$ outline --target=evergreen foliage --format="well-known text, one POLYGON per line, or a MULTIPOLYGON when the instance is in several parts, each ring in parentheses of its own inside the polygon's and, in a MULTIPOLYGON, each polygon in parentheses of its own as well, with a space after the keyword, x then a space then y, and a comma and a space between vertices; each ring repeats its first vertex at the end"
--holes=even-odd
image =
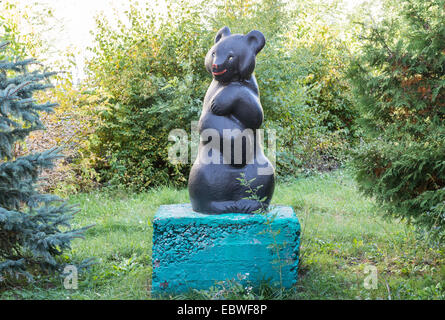
POLYGON ((204 39, 199 11, 189 12, 184 7, 170 8, 168 17, 162 18, 150 11, 145 13, 132 7, 127 16, 130 22, 130 28, 123 25, 121 30, 113 30, 104 19, 99 19, 96 37, 95 57, 89 64, 91 87, 97 88, 96 94, 106 98, 103 102, 98 113, 100 123, 91 142, 91 149, 98 159, 94 163, 95 168, 101 173, 102 182, 107 182, 113 185, 123 185, 139 191, 158 185, 185 185, 189 169, 188 165, 170 163, 168 159, 169 133, 171 129, 182 128, 189 131, 191 120, 197 120, 201 105, 201 101, 206 89, 206 74, 201 57, 205 55, 205 40, 211 41, 210 34, 204 39))
POLYGON ((63 264, 55 258, 65 250, 70 248, 71 239, 81 237, 85 228, 74 230, 70 228, 70 221, 76 209, 53 195, 39 193, 37 187, 40 171, 45 168, 51 168, 55 160, 62 157, 59 149, 55 148, 39 153, 16 157, 15 147, 32 131, 44 129, 39 117, 39 112, 51 112, 57 104, 53 103, 39 103, 33 97, 34 93, 50 87, 49 78, 55 72, 43 72, 38 69, 30 72, 28 67, 37 63, 34 59, 18 60, 2 55, 8 43, 3 41, 0 45, 0 228, 0 285, 5 281, 23 276, 30 281, 35 271, 61 271, 63 264))
POLYGON ((362 190, 369 195, 373 196, 382 204, 388 215, 395 216, 424 227, 427 231, 442 240, 445 236, 445 40, 445 0, 426 1, 418 0, 406 0, 401 4, 396 4, 401 8, 391 8, 396 15, 392 18, 388 13, 382 22, 364 30, 362 54, 351 63, 350 74, 360 109, 360 122, 365 140, 355 154, 354 163, 357 170, 357 179, 362 190))

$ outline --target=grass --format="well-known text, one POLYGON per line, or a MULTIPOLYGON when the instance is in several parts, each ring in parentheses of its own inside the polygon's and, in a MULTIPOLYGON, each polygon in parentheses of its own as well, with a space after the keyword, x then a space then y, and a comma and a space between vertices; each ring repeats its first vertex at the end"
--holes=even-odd
MULTIPOLYGON (((413 228, 400 221, 384 220, 372 201, 360 195, 350 175, 345 170, 327 174, 323 174, 279 184, 276 189, 272 203, 293 205, 302 225, 301 257, 298 286, 291 290, 276 290, 266 285, 254 292, 234 280, 208 291, 201 291, 167 298, 210 299, 215 298, 246 299, 445 299, 445 260, 443 247, 432 248, 417 238, 413 228), (377 289, 365 289, 364 282, 369 275, 365 273, 366 266, 375 266, 377 273, 377 289)), ((74 240, 72 251, 62 258, 76 262, 92 256, 96 257, 97 263, 88 271, 79 275, 79 288, 75 290, 63 289, 63 279, 41 276, 32 284, 26 284, 0 292, 0 299, 150 299, 149 287, 151 274, 151 254, 152 218, 159 205, 188 202, 187 190, 176 190, 164 187, 141 194, 129 194, 124 192, 80 194, 70 198, 70 202, 79 204, 81 212, 76 215, 74 222, 77 227, 95 224, 86 234, 86 240, 74 240)))

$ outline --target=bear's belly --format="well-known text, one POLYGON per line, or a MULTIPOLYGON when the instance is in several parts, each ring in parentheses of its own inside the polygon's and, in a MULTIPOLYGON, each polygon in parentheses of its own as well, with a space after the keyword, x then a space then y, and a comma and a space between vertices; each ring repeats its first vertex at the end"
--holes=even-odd
POLYGON ((244 130, 245 128, 238 119, 236 119, 233 115, 227 116, 220 116, 216 115, 209 111, 202 115, 199 122, 198 128, 200 133, 207 129, 211 129, 216 130, 221 137, 222 137, 224 129, 229 130, 237 129, 244 130))
MULTIPOLYGON (((229 165, 219 164, 204 164, 195 162, 191 170, 188 183, 188 188, 190 197, 194 210, 199 212, 214 213, 223 213, 212 205, 219 203, 227 202, 223 204, 227 206, 229 202, 234 202, 230 205, 236 205, 236 202, 241 201, 250 195, 246 192, 247 188, 241 185, 239 179, 244 173, 246 181, 250 181, 251 188, 258 190, 257 194, 261 199, 267 196, 267 205, 272 197, 274 189, 274 175, 258 175, 258 164, 249 164, 241 168, 237 168, 229 165)), ((241 209, 235 209, 229 212, 245 212, 241 209)))

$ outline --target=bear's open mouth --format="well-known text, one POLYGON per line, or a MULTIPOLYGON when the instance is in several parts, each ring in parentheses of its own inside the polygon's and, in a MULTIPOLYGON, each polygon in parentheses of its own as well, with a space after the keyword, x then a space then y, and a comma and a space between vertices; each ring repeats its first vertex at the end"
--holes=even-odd
POLYGON ((219 72, 212 72, 213 75, 219 75, 223 74, 228 70, 226 69, 223 70, 219 72))

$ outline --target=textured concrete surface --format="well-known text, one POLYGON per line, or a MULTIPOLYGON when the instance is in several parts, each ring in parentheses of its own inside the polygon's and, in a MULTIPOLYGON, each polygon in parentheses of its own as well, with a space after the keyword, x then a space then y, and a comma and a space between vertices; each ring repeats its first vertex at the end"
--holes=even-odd
POLYGON ((300 224, 292 208, 285 206, 276 206, 266 215, 232 214, 209 215, 198 213, 193 211, 190 204, 161 205, 154 218, 152 266, 152 295, 165 292, 176 293, 184 292, 190 289, 208 289, 218 282, 233 279, 240 280, 244 284, 256 287, 264 280, 269 280, 271 285, 280 286, 280 274, 283 287, 289 288, 297 281, 300 235, 300 224))

